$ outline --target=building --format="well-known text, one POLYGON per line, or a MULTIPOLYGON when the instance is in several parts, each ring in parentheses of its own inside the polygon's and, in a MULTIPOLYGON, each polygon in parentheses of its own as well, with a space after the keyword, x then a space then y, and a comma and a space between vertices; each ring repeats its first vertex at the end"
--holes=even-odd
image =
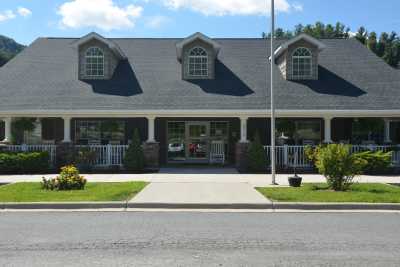
MULTIPOLYGON (((263 143, 268 147, 270 136, 269 120, 269 46, 267 40, 235 38, 212 39, 200 33, 196 33, 184 39, 118 38, 105 38, 95 33, 91 33, 81 38, 39 38, 0 70, 0 139, 6 144, 12 141, 12 123, 23 118, 35 118, 35 130, 23 133, 13 139, 19 143, 55 145, 65 143, 87 146, 125 146, 132 137, 134 129, 138 129, 144 144, 147 157, 151 158, 153 166, 169 163, 209 163, 216 148, 223 154, 226 162, 237 164, 247 147, 248 141, 258 133, 263 143)), ((333 142, 339 142, 364 145, 398 144, 400 140, 400 74, 355 39, 318 39, 302 34, 290 40, 277 40, 276 59, 276 103, 278 143, 299 146, 333 142)))

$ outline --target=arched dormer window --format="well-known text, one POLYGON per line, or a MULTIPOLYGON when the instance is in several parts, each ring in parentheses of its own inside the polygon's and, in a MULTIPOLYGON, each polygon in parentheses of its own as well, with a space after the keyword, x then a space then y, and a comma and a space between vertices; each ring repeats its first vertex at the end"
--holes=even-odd
POLYGON ((91 77, 103 77, 104 75, 104 54, 102 50, 98 47, 91 47, 86 50, 85 57, 85 72, 86 76, 91 77))
POLYGON ((197 77, 208 77, 209 72, 208 69, 208 55, 206 51, 206 50, 201 47, 194 47, 194 48, 190 50, 188 58, 188 73, 190 76, 197 77))
POLYGON ((302 47, 300 47, 295 50, 292 55, 292 78, 295 79, 306 79, 311 77, 312 75, 312 54, 310 50, 306 48, 302 47))

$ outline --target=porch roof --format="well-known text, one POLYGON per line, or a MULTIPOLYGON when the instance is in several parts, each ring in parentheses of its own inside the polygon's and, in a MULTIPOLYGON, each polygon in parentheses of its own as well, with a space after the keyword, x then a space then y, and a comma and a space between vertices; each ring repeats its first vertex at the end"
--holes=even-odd
MULTIPOLYGON (((269 71, 268 59, 270 55, 266 39, 213 39, 222 46, 216 64, 216 76, 214 80, 191 81, 181 80, 181 64, 176 58, 175 45, 183 39, 111 39, 129 59, 120 63, 113 78, 107 81, 82 81, 78 79, 78 54, 72 45, 79 39, 59 38, 40 38, 0 69, 0 112, 30 110, 120 110, 124 111, 149 110, 256 110, 266 109, 269 102, 269 81, 266 81, 269 71)), ((276 73, 276 108, 282 110, 400 110, 400 72, 393 69, 356 40, 326 39, 320 41, 327 46, 319 55, 319 81, 285 81, 278 70, 276 73)), ((276 46, 286 41, 281 39, 276 46)))

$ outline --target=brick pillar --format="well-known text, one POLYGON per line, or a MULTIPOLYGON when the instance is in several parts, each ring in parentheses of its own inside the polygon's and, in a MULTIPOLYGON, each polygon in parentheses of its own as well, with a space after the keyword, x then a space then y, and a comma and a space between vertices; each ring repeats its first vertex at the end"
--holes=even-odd
POLYGON ((74 154, 75 156, 75 148, 72 142, 63 142, 57 146, 56 153, 56 160, 55 165, 57 169, 59 169, 64 166, 66 165, 73 164, 75 159, 74 154))
POLYGON ((235 152, 235 156, 236 168, 237 168, 239 172, 246 172, 248 168, 248 156, 249 142, 238 142, 237 144, 236 142, 235 152))
POLYGON ((155 170, 159 170, 159 144, 158 142, 145 142, 143 145, 144 156, 145 160, 145 167, 148 169, 155 170))

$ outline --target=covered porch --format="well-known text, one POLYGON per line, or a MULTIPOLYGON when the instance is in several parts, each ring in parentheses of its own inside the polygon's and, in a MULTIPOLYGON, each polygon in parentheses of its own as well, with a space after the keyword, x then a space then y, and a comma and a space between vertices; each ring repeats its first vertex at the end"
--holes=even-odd
MULTIPOLYGON (((246 146, 258 134, 268 156, 270 152, 270 120, 260 115, 236 116, 228 114, 217 116, 203 116, 190 114, 186 116, 156 115, 125 116, 107 115, 101 116, 87 116, 83 115, 67 116, 37 116, 33 117, 11 116, 1 118, 0 127, 0 138, 3 144, 3 148, 14 151, 28 151, 45 150, 50 152, 52 161, 56 159, 57 147, 67 144, 79 147, 85 147, 96 152, 97 156, 94 166, 121 166, 125 152, 132 139, 134 129, 138 130, 140 138, 143 143, 146 156, 153 161, 154 166, 180 164, 210 164, 215 163, 228 165, 239 164, 241 150, 237 147, 246 146), (14 125, 22 118, 29 120, 34 127, 17 132, 14 125)), ((311 167, 304 155, 304 148, 322 143, 341 143, 352 144, 354 150, 368 149, 393 150, 400 142, 400 116, 383 118, 376 117, 314 116, 279 116, 276 121, 277 153, 277 163, 281 168, 300 167, 311 167)), ((399 156, 397 151, 392 161, 399 165, 399 156)))

